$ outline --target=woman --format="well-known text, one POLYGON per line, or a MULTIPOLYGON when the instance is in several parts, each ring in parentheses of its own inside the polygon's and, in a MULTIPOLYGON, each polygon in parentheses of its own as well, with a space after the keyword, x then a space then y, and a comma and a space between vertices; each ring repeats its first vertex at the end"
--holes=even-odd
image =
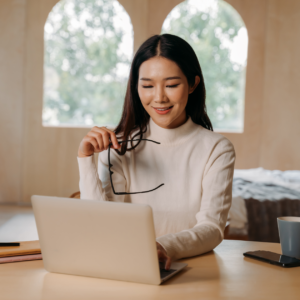
POLYGON ((80 175, 80 190, 82 199, 149 204, 153 210, 159 261, 166 261, 165 268, 169 269, 172 260, 202 254, 215 248, 222 240, 228 213, 230 207, 235 154, 232 144, 223 136, 214 132, 206 111, 204 80, 199 62, 191 46, 181 38, 168 34, 153 36, 143 43, 133 58, 121 121, 114 132, 104 127, 94 127, 81 141, 78 152, 78 159, 80 175), (98 172, 93 157, 94 152, 99 152, 98 172), (110 158, 111 180, 108 160, 108 150, 111 146, 110 158))

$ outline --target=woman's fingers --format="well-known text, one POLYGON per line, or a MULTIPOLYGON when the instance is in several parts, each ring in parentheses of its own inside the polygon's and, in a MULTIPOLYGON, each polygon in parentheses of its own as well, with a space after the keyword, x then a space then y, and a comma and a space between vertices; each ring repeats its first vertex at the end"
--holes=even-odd
POLYGON ((165 262, 165 269, 168 270, 170 269, 172 261, 171 257, 168 256, 166 251, 162 246, 162 245, 157 242, 156 241, 157 249, 158 257, 159 261, 161 261, 165 262))
POLYGON ((117 138, 114 132, 112 132, 111 136, 110 134, 110 139, 113 145, 114 149, 117 149, 121 147, 121 146, 118 142, 117 138))
POLYGON ((169 270, 172 262, 172 259, 164 252, 166 251, 160 250, 159 249, 157 250, 158 254, 159 261, 164 262, 165 262, 165 269, 168 270, 169 270))
POLYGON ((102 136, 104 144, 104 148, 107 150, 109 146, 110 142, 110 135, 108 131, 104 131, 102 134, 102 136))
POLYGON ((83 139, 79 145, 78 154, 79 157, 84 157, 92 155, 95 152, 101 152, 109 148, 110 143, 112 143, 112 148, 117 149, 121 147, 118 141, 114 132, 104 127, 100 127, 94 126, 83 139))
POLYGON ((95 131, 90 131, 88 134, 88 136, 94 138, 97 142, 98 146, 99 147, 95 148, 95 152, 100 152, 104 150, 105 150, 105 148, 101 133, 93 132, 95 131))
POLYGON ((172 261, 170 257, 168 256, 167 255, 167 259, 165 263, 165 269, 168 270, 170 269, 172 261))
POLYGON ((97 133, 95 134, 100 134, 102 138, 104 146, 104 149, 108 149, 109 144, 112 143, 113 148, 116 149, 120 148, 120 144, 119 144, 115 134, 114 132, 104 127, 93 127, 92 132, 97 133))
POLYGON ((98 151, 98 144, 96 140, 92 137, 87 137, 86 139, 88 143, 89 143, 94 147, 94 151, 98 151))

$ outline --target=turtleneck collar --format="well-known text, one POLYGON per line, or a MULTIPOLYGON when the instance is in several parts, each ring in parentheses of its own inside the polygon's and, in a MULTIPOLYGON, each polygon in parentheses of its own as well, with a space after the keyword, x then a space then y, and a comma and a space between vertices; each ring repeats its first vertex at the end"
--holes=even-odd
POLYGON ((160 142, 161 144, 170 145, 177 145, 182 143, 185 141, 194 134, 197 130, 199 126, 193 122, 190 116, 188 116, 188 120, 183 124, 180 126, 173 129, 169 129, 163 128, 158 125, 154 122, 152 118, 150 118, 148 127, 149 133, 148 138, 160 142))

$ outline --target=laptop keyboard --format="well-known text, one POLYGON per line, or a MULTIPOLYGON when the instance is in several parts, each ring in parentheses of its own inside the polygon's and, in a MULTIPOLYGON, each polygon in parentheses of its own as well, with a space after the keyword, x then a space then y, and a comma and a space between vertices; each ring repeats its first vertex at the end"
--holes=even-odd
POLYGON ((167 270, 163 269, 160 268, 160 275, 161 279, 163 279, 173 273, 177 271, 178 270, 171 269, 167 270))

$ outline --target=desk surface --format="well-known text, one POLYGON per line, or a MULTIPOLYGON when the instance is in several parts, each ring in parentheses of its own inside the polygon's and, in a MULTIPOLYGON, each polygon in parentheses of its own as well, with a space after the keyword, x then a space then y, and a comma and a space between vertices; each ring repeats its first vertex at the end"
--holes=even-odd
POLYGON ((273 299, 287 300, 300 299, 300 267, 287 269, 243 257, 243 252, 254 250, 266 250, 281 253, 280 244, 224 240, 214 251, 200 256, 182 260, 189 264, 186 269, 160 286, 156 286, 68 275, 48 273, 44 270, 42 261, 20 262, 0 265, 0 298, 7 300, 15 299, 30 300, 40 299, 47 300, 61 299, 65 300, 114 299, 170 299, 174 300, 181 299, 252 299, 273 299))

